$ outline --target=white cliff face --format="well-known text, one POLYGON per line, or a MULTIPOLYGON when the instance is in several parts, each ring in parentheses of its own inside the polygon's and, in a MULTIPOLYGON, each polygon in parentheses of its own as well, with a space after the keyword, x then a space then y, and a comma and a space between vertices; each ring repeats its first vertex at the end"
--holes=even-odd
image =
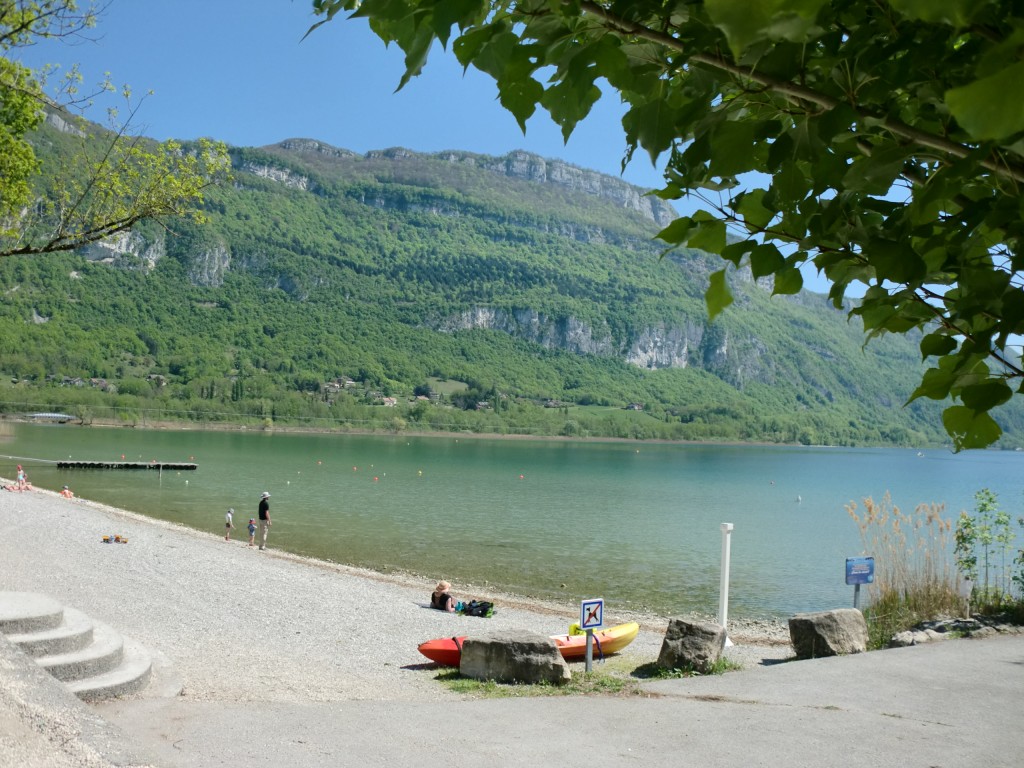
POLYGON ((82 137, 86 136, 84 131, 74 125, 56 112, 46 111, 45 122, 60 132, 82 137))
POLYGON ((442 332, 476 329, 497 330, 554 349, 560 349, 577 354, 591 354, 604 357, 618 357, 635 366, 647 369, 696 368, 708 370, 740 387, 748 381, 774 382, 775 374, 768 351, 762 342, 755 337, 735 339, 719 328, 711 332, 702 323, 688 322, 681 326, 660 325, 639 330, 631 340, 617 345, 606 326, 596 330, 575 317, 554 319, 530 309, 503 310, 490 307, 475 307, 432 324, 435 329, 442 332))
POLYGON ((135 267, 150 271, 156 266, 157 262, 166 255, 165 240, 162 236, 151 243, 134 231, 126 231, 85 246, 80 252, 88 260, 120 267, 135 267))
POLYGON ((281 183, 288 187, 308 191, 310 184, 308 178, 285 169, 252 163, 245 163, 241 166, 241 170, 247 171, 257 176, 281 183))
MULTIPOLYGON (((163 234, 151 242, 133 230, 115 235, 84 247, 79 252, 90 261, 125 269, 141 269, 149 273, 166 254, 166 242, 163 234)), ((196 285, 218 287, 223 284, 224 278, 231 266, 231 252, 227 246, 219 244, 207 249, 190 254, 188 270, 189 280, 196 285)))
POLYGON ((218 245, 203 251, 193 254, 189 267, 188 274, 190 281, 196 285, 212 287, 218 287, 223 284, 225 275, 229 271, 231 263, 231 252, 225 245, 218 245))
POLYGON ((660 226, 665 227, 678 216, 675 210, 661 199, 648 196, 641 189, 621 180, 593 171, 586 170, 558 160, 548 160, 524 151, 515 151, 502 158, 487 158, 480 166, 507 176, 549 184, 613 200, 623 208, 634 211, 654 221, 660 226))
POLYGON ((322 154, 330 157, 350 159, 358 157, 357 154, 349 150, 335 147, 329 144, 311 139, 289 139, 278 143, 281 148, 292 151, 322 154))
MULTIPOLYGON (((555 186, 612 200, 623 208, 637 212, 664 228, 679 215, 672 206, 659 198, 647 195, 647 191, 634 186, 620 179, 594 171, 584 169, 559 160, 549 160, 522 150, 514 151, 503 157, 494 157, 459 151, 446 151, 427 155, 397 147, 367 152, 364 157, 368 160, 386 159, 398 161, 420 157, 433 157, 455 164, 463 164, 483 169, 506 176, 555 186)), ((292 138, 275 145, 282 149, 303 153, 314 153, 334 158, 350 160, 360 157, 353 152, 311 139, 292 138)), ((242 169, 302 189, 308 189, 308 179, 278 168, 251 163, 243 165, 242 169)))
POLYGON ((626 355, 626 361, 636 366, 650 369, 671 368, 687 368, 690 364, 691 349, 699 350, 703 334, 703 328, 688 324, 687 329, 659 327, 648 327, 639 332, 633 341, 626 355))
POLYGON ((574 317, 554 319, 530 309, 505 310, 488 307, 476 307, 444 319, 436 324, 436 329, 443 332, 476 329, 496 330, 554 349, 560 349, 577 354, 592 354, 605 357, 622 357, 630 364, 645 368, 684 368, 691 364, 691 350, 700 350, 704 327, 689 323, 686 328, 649 327, 641 330, 624 350, 614 342, 607 327, 596 329, 574 317))
POLYGON ((610 356, 616 353, 614 343, 607 328, 595 335, 594 329, 574 318, 554 319, 530 309, 505 310, 488 307, 476 307, 445 319, 436 324, 436 331, 451 332, 458 330, 480 329, 497 330, 533 342, 550 349, 561 349, 578 354, 593 354, 603 356, 610 356))

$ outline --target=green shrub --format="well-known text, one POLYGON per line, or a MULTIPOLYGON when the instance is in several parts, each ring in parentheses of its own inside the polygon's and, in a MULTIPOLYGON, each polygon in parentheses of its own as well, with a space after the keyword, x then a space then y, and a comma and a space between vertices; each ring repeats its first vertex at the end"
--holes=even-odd
MULTIPOLYGON (((996 614, 1019 609, 1024 599, 1024 550, 1014 551, 1015 534, 1010 515, 1000 507, 997 495, 989 489, 982 489, 975 494, 975 508, 973 512, 961 511, 955 534, 955 553, 957 565, 963 577, 973 583, 970 603, 977 613, 996 614)), ((1024 529, 1024 517, 1017 522, 1024 529)))

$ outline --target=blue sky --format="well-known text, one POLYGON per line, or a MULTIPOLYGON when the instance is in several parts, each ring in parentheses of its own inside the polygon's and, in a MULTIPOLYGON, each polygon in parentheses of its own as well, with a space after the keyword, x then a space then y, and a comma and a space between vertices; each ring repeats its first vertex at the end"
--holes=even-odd
MULTIPOLYGON (((624 110, 614 92, 605 95, 564 144, 560 130, 543 111, 532 117, 524 134, 510 113, 499 106, 494 80, 472 68, 464 73, 452 54, 439 48, 432 54, 423 74, 395 93, 404 70, 403 53, 396 47, 386 48, 363 20, 338 18, 302 39, 315 20, 308 0, 103 0, 105 8, 96 27, 81 39, 48 41, 18 52, 28 66, 79 64, 86 85, 102 81, 108 71, 115 85, 129 84, 137 98, 148 93, 132 124, 136 131, 157 139, 211 137, 238 146, 261 146, 296 137, 311 138, 360 153, 399 146, 423 153, 454 149, 498 156, 520 149, 619 177, 625 142, 620 120, 624 110)), ((646 154, 639 151, 620 178, 648 190, 661 187, 662 175, 646 154)), ((827 284, 808 267, 803 270, 807 287, 827 293, 827 284)), ((103 123, 107 103, 97 103, 89 117, 103 123)), ((690 203, 676 203, 680 210, 693 210, 690 203)))
MULTIPOLYGON (((139 113, 136 128, 157 139, 209 136, 240 146, 261 146, 292 137, 313 138, 358 152, 398 146, 425 153, 455 148, 497 156, 519 148, 618 176, 624 148, 619 99, 613 94, 602 99, 592 115, 564 145, 560 131, 544 113, 533 117, 524 136, 513 117, 498 104, 493 80, 471 68, 465 75, 452 54, 439 49, 431 57, 424 74, 395 93, 404 69, 403 54, 397 47, 386 48, 363 20, 338 18, 301 40, 315 19, 308 0, 110 0, 95 29, 87 35, 94 39, 40 44, 22 56, 32 67, 45 63, 80 64, 86 83, 99 81, 109 71, 115 84, 129 83, 138 96, 152 89, 139 113)), ((649 189, 660 185, 661 175, 646 156, 638 155, 622 178, 649 189)))

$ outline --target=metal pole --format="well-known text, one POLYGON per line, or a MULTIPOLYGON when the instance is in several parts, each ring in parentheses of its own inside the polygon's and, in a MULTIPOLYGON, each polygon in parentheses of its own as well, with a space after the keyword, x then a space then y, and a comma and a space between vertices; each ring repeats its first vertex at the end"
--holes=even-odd
POLYGON ((586 628, 586 642, 585 671, 588 673, 592 671, 593 634, 593 628, 586 628))
POLYGON ((731 536, 734 526, 730 523, 721 523, 722 538, 721 575, 719 609, 719 623, 722 627, 727 629, 730 556, 731 536))
POLYGON ((855 586, 853 606, 855 609, 859 608, 860 584, 858 583, 853 586, 855 586))

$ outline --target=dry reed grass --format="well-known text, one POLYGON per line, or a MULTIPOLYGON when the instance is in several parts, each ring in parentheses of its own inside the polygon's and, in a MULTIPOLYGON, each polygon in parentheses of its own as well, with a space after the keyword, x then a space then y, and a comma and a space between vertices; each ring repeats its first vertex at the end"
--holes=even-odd
POLYGON ((893 504, 887 493, 879 504, 870 498, 863 499, 864 513, 858 513, 858 505, 853 501, 845 508, 858 527, 866 556, 875 557, 875 579, 868 587, 870 603, 865 611, 872 647, 881 647, 887 644, 892 635, 926 620, 960 614, 964 608, 952 545, 953 522, 943 518, 944 506, 937 504, 921 504, 911 513, 905 513, 893 504))

